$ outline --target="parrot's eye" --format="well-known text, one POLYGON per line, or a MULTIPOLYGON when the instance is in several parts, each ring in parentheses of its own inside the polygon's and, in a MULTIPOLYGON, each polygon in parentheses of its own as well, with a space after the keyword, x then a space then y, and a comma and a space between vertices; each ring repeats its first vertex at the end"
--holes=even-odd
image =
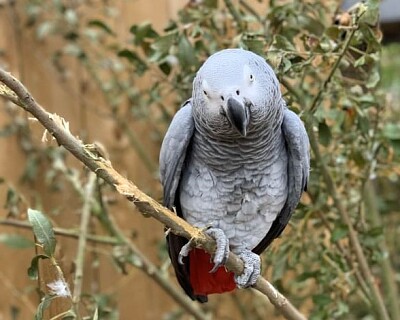
POLYGON ((224 100, 224 96, 222 96, 220 97, 223 102, 224 100))
POLYGON ((251 82, 254 81, 254 77, 251 73, 250 75, 250 80, 251 82))
POLYGON ((207 96, 208 96, 208 94, 204 89, 203 91, 204 95, 207 96))
POLYGON ((240 95, 240 91, 238 90, 236 90, 236 94, 239 96, 240 95))

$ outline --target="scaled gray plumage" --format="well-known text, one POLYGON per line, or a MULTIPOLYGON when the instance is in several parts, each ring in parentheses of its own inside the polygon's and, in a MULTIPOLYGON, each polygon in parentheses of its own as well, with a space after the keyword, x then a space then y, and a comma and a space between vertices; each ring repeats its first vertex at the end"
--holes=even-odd
MULTIPOLYGON (((260 264, 258 256, 285 228, 306 187, 309 174, 309 161, 308 138, 303 125, 298 116, 287 108, 281 94, 278 81, 273 71, 263 58, 251 52, 239 49, 227 49, 212 55, 199 70, 193 84, 193 95, 176 114, 165 136, 160 153, 160 173, 164 191, 164 205, 170 208, 175 207, 179 215, 193 225, 203 228, 211 226, 208 232, 220 244, 213 262, 218 266, 224 262, 229 249, 243 258, 245 265, 245 274, 235 278, 237 285, 243 287, 253 285, 259 274, 260 264)), ((191 298, 206 301, 204 295, 195 293, 190 282, 190 269, 187 255, 189 248, 184 246, 187 241, 174 235, 169 235, 169 251, 179 282, 191 298), (177 262, 182 249, 183 266, 177 262)))

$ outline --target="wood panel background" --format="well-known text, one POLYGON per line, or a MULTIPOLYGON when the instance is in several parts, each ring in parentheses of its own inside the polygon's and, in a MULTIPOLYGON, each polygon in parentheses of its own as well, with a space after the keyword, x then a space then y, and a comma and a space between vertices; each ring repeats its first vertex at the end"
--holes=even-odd
MULTIPOLYGON (((116 142, 112 134, 114 127, 112 121, 102 118, 96 110, 104 106, 105 102, 93 84, 89 83, 83 94, 79 85, 90 78, 78 63, 71 59, 67 79, 62 78, 49 59, 50 55, 60 44, 52 40, 37 41, 32 30, 25 29, 26 18, 24 1, 19 1, 12 6, 8 5, 14 1, 0 1, 0 64, 21 80, 31 92, 39 103, 49 111, 59 114, 70 122, 72 133, 79 134, 85 132, 87 141, 99 141, 107 147, 115 167, 139 185, 147 188, 154 187, 153 194, 159 193, 159 184, 146 170, 137 157, 124 142, 116 142)), ((130 267, 128 276, 123 276, 117 272, 110 258, 105 255, 100 257, 101 266, 95 274, 88 258, 86 264, 87 272, 85 282, 91 283, 90 277, 98 277, 99 291, 115 295, 115 302, 120 314, 120 319, 161 319, 164 314, 174 309, 174 302, 154 283, 136 269, 130 267)), ((7 183, 0 185, 0 202, 4 204, 8 187, 12 186, 24 195, 28 204, 35 207, 37 194, 46 199, 42 204, 44 212, 51 212, 52 208, 60 206, 64 208, 54 217, 54 224, 67 228, 76 226, 78 221, 77 211, 80 205, 73 192, 67 189, 61 193, 49 193, 43 178, 30 185, 21 184, 19 180, 25 166, 26 157, 15 136, 0 139, 0 176, 5 178, 7 183)), ((19 250, 10 249, 0 243, 0 320, 10 319, 14 308, 20 311, 17 319, 31 319, 38 303, 38 296, 35 290, 36 283, 28 279, 26 272, 34 253, 31 249, 19 250)), ((175 16, 178 10, 186 1, 171 0, 135 1, 115 0, 113 4, 119 11, 118 18, 109 22, 122 41, 127 40, 129 36, 129 27, 134 23, 150 20, 159 31, 164 27, 170 18, 175 16)), ((163 236, 163 229, 161 225, 136 213, 133 208, 123 199, 117 199, 117 205, 111 209, 119 224, 128 230, 135 230, 138 235, 136 243, 149 257, 155 259, 157 252, 156 244, 163 236)), ((72 270, 76 247, 76 241, 58 237, 58 255, 65 272, 72 270)), ((43 130, 37 123, 31 122, 30 127, 32 138, 39 143, 43 130)), ((32 239, 32 233, 18 228, 0 227, 0 233, 18 233, 32 239)), ((11 107, 0 100, 0 127, 9 121, 4 109, 11 107)), ((6 217, 6 210, 2 208, 0 212, 0 218, 6 217)), ((17 117, 26 117, 23 112, 17 111, 17 117)), ((71 165, 80 167, 71 159, 71 165)))

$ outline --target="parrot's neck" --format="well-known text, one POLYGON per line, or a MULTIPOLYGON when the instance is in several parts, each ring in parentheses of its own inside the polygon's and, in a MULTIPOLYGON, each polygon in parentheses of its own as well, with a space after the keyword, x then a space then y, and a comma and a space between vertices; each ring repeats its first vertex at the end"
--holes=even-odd
POLYGON ((246 137, 222 137, 201 126, 197 126, 193 137, 194 141, 192 151, 193 157, 206 165, 217 170, 236 170, 242 166, 261 164, 273 161, 279 156, 283 138, 281 130, 281 126, 283 118, 283 109, 278 109, 274 114, 270 114, 268 118, 256 123, 252 123, 246 137), (221 168, 221 163, 226 163, 225 167, 221 168))

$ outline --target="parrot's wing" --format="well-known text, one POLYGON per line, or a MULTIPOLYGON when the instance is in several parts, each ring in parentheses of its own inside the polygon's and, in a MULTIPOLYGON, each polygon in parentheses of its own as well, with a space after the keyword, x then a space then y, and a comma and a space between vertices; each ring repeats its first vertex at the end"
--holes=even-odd
POLYGON ((160 172, 160 177, 164 192, 163 204, 171 209, 175 206, 175 198, 181 176, 182 171, 186 157, 188 147, 190 143, 194 130, 194 121, 192 115, 192 109, 191 100, 187 100, 183 105, 181 109, 177 112, 172 121, 166 134, 161 147, 159 160, 160 172))
POLYGON ((299 202, 303 191, 306 191, 309 176, 310 164, 309 139, 303 124, 298 116, 293 112, 285 108, 282 126, 282 131, 286 146, 288 157, 288 194, 286 202, 282 210, 273 223, 265 238, 252 250, 259 254, 267 248, 272 241, 280 235, 288 223, 292 214, 299 202))
MULTIPOLYGON (((174 208, 178 216, 182 217, 182 213, 179 198, 179 185, 182 173, 184 169, 186 156, 189 151, 191 139, 194 131, 194 121, 192 115, 192 108, 191 99, 184 103, 182 107, 175 115, 166 134, 161 147, 159 163, 160 169, 160 177, 164 192, 163 204, 170 209, 174 208)), ((189 257, 183 257, 183 265, 178 262, 180 252, 183 246, 189 241, 170 232, 167 237, 168 249, 169 255, 177 277, 178 281, 187 294, 194 300, 206 302, 208 297, 194 294, 190 283, 189 264, 189 257)))

